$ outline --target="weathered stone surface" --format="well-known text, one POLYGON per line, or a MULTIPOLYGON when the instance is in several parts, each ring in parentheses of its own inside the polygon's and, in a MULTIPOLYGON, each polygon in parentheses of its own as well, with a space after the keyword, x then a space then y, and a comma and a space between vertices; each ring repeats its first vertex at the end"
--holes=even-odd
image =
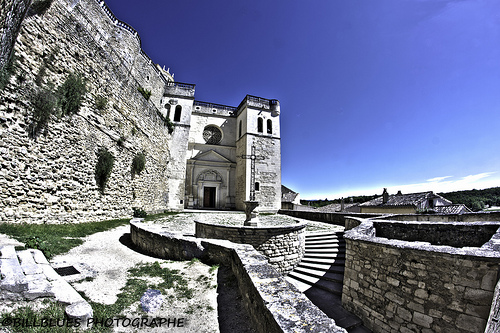
POLYGON ((236 243, 252 245, 255 249, 268 258, 270 264, 283 274, 290 272, 300 261, 304 255, 305 249, 305 236, 304 231, 307 223, 299 223, 286 226, 261 227, 231 226, 195 221, 196 227, 195 236, 200 238, 223 239, 236 243))
POLYGON ((79 319, 81 324, 85 327, 88 319, 93 317, 93 312, 92 307, 85 301, 81 301, 83 302, 79 302, 68 305, 65 309, 65 312, 68 317, 74 319, 79 319))
POLYGON ((142 309, 146 312, 149 313, 154 313, 159 310, 164 300, 164 297, 159 290, 149 289, 148 289, 143 295, 140 300, 142 309))
MULTIPOLYGON (((292 285, 286 281, 282 275, 267 263, 266 257, 260 254, 250 245, 232 243, 226 240, 208 239, 202 239, 197 242, 200 247, 196 252, 190 251, 191 256, 195 254, 204 260, 230 266, 237 279, 241 295, 253 322, 253 325, 258 332, 330 332, 334 333, 347 332, 342 328, 338 327, 333 320, 329 318, 314 305, 300 292, 292 285)), ((162 248, 182 247, 192 249, 193 239, 181 235, 161 236, 158 227, 146 225, 136 221, 131 221, 131 238, 135 245, 142 250, 152 253, 167 259, 186 259, 186 254, 179 251, 166 253, 162 248)))
MULTIPOLYGON (((466 247, 457 248, 418 241, 407 241, 377 237, 376 225, 378 221, 360 220, 361 224, 344 235, 347 250, 342 301, 345 308, 361 317, 365 325, 375 332, 387 332, 387 325, 394 331, 404 332, 429 330, 435 332, 462 331, 469 332, 484 331, 493 297, 492 284, 496 282, 500 261, 500 254, 489 241, 481 241, 483 245, 477 248, 467 246, 472 234, 462 237, 466 247)), ((482 222, 477 224, 481 234, 485 226, 498 230, 499 222, 482 222)), ((444 230, 444 226, 428 222, 424 229, 428 230, 433 225, 444 230)), ((467 228, 474 231, 474 222, 468 222, 467 228)), ((411 229, 416 223, 405 224, 411 229)), ((453 228, 454 223, 450 223, 449 228, 453 228)), ((457 243, 460 235, 454 239, 457 243)), ((383 222, 385 226, 391 222, 383 222)), ((410 231, 401 230, 405 234, 410 231)), ((497 236, 489 234, 493 238, 497 236)))

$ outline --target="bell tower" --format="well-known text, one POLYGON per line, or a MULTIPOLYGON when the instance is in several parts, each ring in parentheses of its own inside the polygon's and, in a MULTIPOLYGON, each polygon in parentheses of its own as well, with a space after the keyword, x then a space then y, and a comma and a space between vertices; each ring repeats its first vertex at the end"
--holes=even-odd
POLYGON ((244 201, 255 200, 259 202, 259 211, 276 212, 281 208, 281 157, 280 134, 280 106, 278 100, 273 100, 247 95, 237 108, 236 137, 236 209, 244 210, 244 201))

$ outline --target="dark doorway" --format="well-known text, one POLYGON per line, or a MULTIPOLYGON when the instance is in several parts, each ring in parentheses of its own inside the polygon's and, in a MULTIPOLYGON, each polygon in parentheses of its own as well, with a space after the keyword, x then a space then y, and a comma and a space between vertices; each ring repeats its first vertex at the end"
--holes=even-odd
POLYGON ((204 208, 216 208, 216 187, 204 187, 204 208))

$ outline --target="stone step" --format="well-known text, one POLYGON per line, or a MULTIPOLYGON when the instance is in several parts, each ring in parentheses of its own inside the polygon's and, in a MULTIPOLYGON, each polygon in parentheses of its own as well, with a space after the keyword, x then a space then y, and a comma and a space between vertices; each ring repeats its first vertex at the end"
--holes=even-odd
POLYGON ((343 237, 335 235, 325 234, 323 235, 316 235, 314 236, 306 235, 305 238, 306 241, 316 241, 329 240, 333 240, 344 241, 343 237))
POLYGON ((326 293, 321 289, 314 286, 305 291, 304 293, 313 303, 329 317, 335 320, 336 324, 346 329, 350 333, 368 333, 371 332, 362 326, 362 321, 356 316, 343 308, 341 302, 341 297, 331 293, 326 293), (360 327, 363 330, 359 330, 360 327))
POLYGON ((308 257, 304 257, 301 261, 301 263, 325 264, 327 264, 331 266, 340 266, 344 267, 345 265, 345 258, 322 258, 308 257))
POLYGON ((305 251, 304 258, 307 259, 317 258, 318 259, 328 259, 332 260, 339 259, 345 259, 345 253, 313 253, 305 251))
POLYGON ((342 274, 344 273, 345 269, 342 265, 334 266, 336 265, 317 263, 306 263, 302 262, 295 268, 305 268, 317 270, 320 270, 324 272, 331 272, 335 273, 342 274))
POLYGON ((302 267, 296 267, 293 272, 299 273, 313 277, 322 280, 332 281, 342 283, 343 281, 343 274, 336 273, 332 272, 313 269, 302 267))
POLYGON ((333 241, 307 241, 304 243, 308 246, 344 246, 346 245, 345 242, 333 241))
POLYGON ((345 254, 345 249, 341 248, 334 247, 328 248, 307 248, 306 246, 305 253, 318 254, 324 253, 325 254, 329 253, 330 254, 345 254))
POLYGON ((294 278, 287 276, 285 276, 285 279, 296 287, 297 287, 298 290, 303 293, 310 288, 311 288, 311 285, 298 280, 295 280, 294 278))
POLYGON ((308 237, 310 238, 319 237, 326 237, 324 236, 331 237, 343 237, 344 232, 310 232, 305 234, 307 238, 308 237))
POLYGON ((342 295, 342 283, 335 282, 333 281, 323 280, 304 274, 297 272, 293 271, 287 275, 288 277, 321 289, 340 296, 342 295))

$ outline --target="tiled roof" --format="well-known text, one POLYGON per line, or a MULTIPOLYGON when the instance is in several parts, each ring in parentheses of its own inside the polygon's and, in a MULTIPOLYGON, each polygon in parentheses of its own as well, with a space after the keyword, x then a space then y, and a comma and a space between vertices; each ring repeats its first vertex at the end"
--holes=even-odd
POLYGON ((471 211, 468 207, 463 204, 452 204, 454 205, 444 206, 437 206, 431 209, 433 210, 440 214, 460 214, 466 212, 471 212, 471 211))
POLYGON ((426 200, 436 197, 441 197, 430 191, 426 192, 407 194, 402 194, 390 195, 387 202, 383 204, 383 195, 367 202, 361 204, 360 206, 365 207, 372 207, 376 206, 380 207, 395 206, 417 206, 426 200))
POLYGON ((283 185, 281 185, 282 199, 281 201, 284 202, 292 202, 295 200, 299 193, 297 193, 295 192, 283 185))

